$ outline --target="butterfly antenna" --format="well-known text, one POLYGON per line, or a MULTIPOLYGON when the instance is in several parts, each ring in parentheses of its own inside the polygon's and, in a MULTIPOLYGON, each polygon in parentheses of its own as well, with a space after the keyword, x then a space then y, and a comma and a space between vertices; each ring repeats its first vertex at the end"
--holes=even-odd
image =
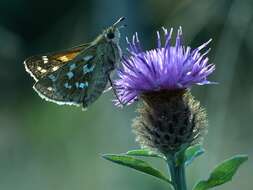
POLYGON ((114 26, 118 25, 118 24, 124 20, 125 20, 126 17, 122 17, 118 19, 113 25, 114 26))

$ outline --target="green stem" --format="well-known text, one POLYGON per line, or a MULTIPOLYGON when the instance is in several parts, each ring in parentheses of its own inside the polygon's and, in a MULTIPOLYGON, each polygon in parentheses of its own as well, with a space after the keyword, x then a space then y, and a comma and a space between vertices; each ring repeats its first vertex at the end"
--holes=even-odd
POLYGON ((170 157, 170 159, 168 161, 169 171, 170 169, 171 180, 175 190, 187 190, 186 183, 185 173, 185 169, 184 162, 178 163, 176 161, 176 157, 170 157))

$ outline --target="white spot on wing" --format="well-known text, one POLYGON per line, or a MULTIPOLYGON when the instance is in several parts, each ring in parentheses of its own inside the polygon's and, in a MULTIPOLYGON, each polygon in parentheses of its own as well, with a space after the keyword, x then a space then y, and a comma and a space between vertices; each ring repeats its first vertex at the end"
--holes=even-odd
POLYGON ((86 83, 81 83, 79 84, 79 88, 83 89, 84 88, 88 87, 88 82, 84 82, 86 83))
POLYGON ((57 80, 55 76, 52 74, 51 74, 47 77, 50 79, 54 82, 57 80))
POLYGON ((73 87, 70 85, 69 84, 67 81, 65 84, 64 82, 64 87, 68 89, 71 89, 73 87))
POLYGON ((55 71, 60 67, 56 66, 52 68, 52 71, 55 71))
POLYGON ((46 73, 48 71, 45 69, 41 69, 40 72, 42 73, 46 73))
POLYGON ((83 66, 83 74, 85 74, 93 71, 93 70, 95 66, 96 65, 92 65, 89 69, 88 66, 87 64, 83 66))
POLYGON ((88 61, 94 57, 90 55, 88 55, 83 58, 84 61, 88 61))
POLYGON ((46 56, 42 56, 42 61, 43 59, 44 64, 48 63, 48 57, 46 56))
POLYGON ((71 72, 69 72, 66 74, 70 80, 74 75, 74 73, 70 71, 71 72))
POLYGON ((76 64, 74 63, 70 65, 69 70, 71 71, 75 69, 76 68, 76 64))

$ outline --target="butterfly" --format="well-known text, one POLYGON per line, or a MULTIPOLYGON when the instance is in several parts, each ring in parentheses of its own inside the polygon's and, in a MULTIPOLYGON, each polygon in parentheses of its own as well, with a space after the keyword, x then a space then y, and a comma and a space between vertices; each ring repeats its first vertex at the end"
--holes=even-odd
POLYGON ((125 18, 123 16, 111 26, 106 29, 91 42, 62 51, 40 55, 36 55, 29 58, 24 61, 26 71, 34 78, 35 82, 33 88, 42 99, 62 105, 72 105, 81 106, 86 109, 91 104, 97 100, 106 88, 109 83, 114 90, 113 85, 110 75, 113 70, 117 67, 120 62, 122 54, 119 44, 120 34, 118 24, 125 18))

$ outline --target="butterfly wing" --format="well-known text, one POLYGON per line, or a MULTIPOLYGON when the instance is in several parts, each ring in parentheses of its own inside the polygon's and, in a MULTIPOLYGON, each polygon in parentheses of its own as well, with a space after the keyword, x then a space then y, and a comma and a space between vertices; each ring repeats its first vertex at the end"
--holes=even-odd
POLYGON ((90 46, 90 43, 89 43, 78 46, 62 51, 51 53, 40 55, 36 55, 29 58, 24 61, 24 64, 27 72, 33 77, 35 81, 37 81, 49 74, 56 71, 63 66, 63 65, 72 60, 81 52, 90 46))
POLYGON ((86 94, 87 89, 88 91, 89 82, 92 76, 92 72, 96 65, 96 47, 90 46, 79 54, 73 59, 67 62, 57 70, 52 72, 49 72, 44 76, 37 81, 33 87, 38 94, 44 99, 59 104, 78 105, 82 104, 83 99, 86 94))

